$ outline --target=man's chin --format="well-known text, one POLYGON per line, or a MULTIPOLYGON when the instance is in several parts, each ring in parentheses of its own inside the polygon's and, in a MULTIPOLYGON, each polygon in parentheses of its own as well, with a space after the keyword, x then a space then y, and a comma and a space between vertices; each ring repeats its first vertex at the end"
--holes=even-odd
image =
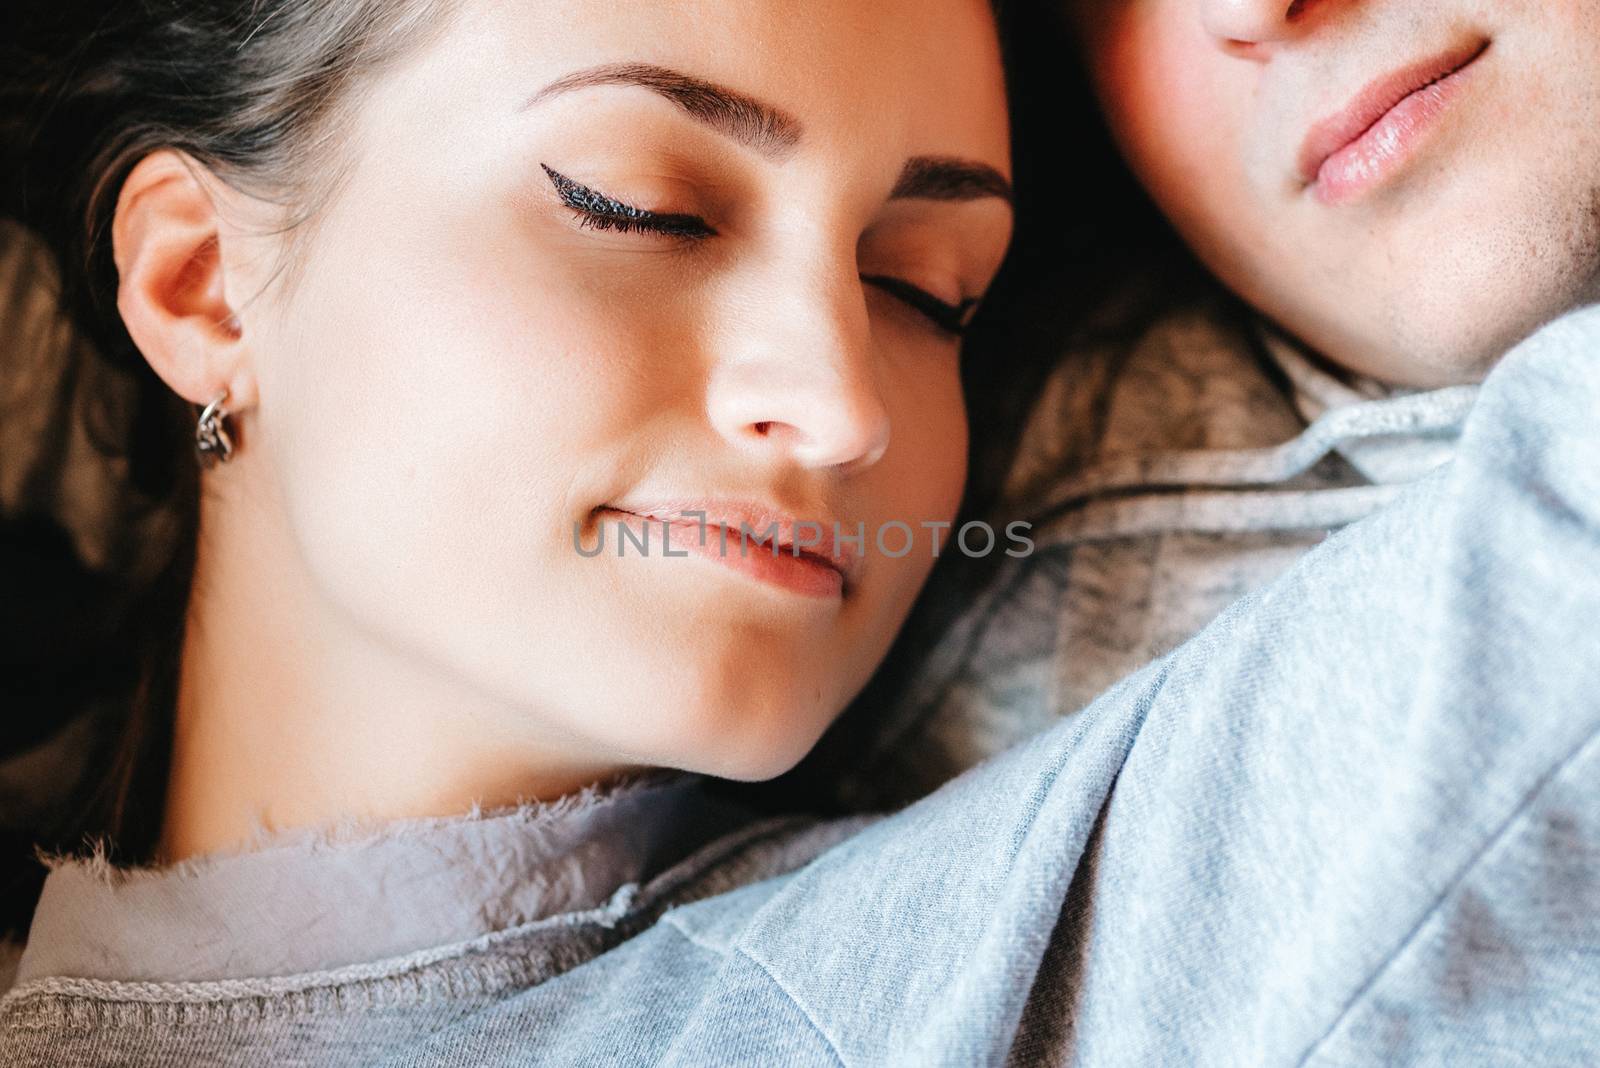
POLYGON ((1593 263, 1565 272, 1554 272, 1548 257, 1536 262, 1506 265, 1474 279, 1458 268, 1450 277, 1433 277, 1433 285, 1372 283, 1374 295, 1387 288, 1392 296, 1386 301, 1367 294, 1320 313, 1310 309, 1290 309, 1275 319, 1306 346, 1334 364, 1392 385, 1413 388, 1433 388, 1481 381, 1505 353, 1548 322, 1580 306, 1600 302, 1600 272, 1593 263))
POLYGON ((1422 329, 1427 323, 1418 323, 1409 363, 1415 367, 1408 376, 1414 380, 1406 384, 1418 386, 1440 386, 1481 381, 1506 353, 1549 322, 1596 299, 1594 292, 1565 293, 1558 299, 1521 303, 1507 302, 1496 307, 1489 297, 1479 309, 1462 309, 1465 314, 1460 322, 1440 321, 1432 333, 1422 329), (1479 319, 1472 311, 1485 311, 1494 313, 1479 319))

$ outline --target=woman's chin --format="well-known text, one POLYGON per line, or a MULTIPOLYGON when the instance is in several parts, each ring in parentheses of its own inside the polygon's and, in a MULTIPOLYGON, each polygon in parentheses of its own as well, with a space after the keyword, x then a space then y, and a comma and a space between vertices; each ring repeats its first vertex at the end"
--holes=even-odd
MULTIPOLYGON (((808 703, 800 693, 785 701, 772 701, 770 694, 761 699, 702 704, 692 717, 669 717, 659 722, 649 753, 642 754, 649 762, 739 781, 761 781, 777 777, 794 767, 816 744, 838 711, 816 706, 814 688, 804 692, 814 699, 808 703)), ((639 740, 645 732, 630 731, 630 740, 639 740)))

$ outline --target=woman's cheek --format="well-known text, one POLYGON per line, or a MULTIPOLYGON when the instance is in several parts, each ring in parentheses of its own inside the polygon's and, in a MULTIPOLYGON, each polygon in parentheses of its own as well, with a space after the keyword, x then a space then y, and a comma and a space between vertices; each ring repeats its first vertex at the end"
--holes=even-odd
MULTIPOLYGON (((916 534, 916 552, 905 560, 930 570, 932 565, 932 533, 920 524, 953 520, 965 490, 969 431, 957 361, 949 359, 935 373, 925 369, 890 383, 891 442, 882 460, 867 476, 879 495, 873 506, 879 524, 895 521, 907 523, 916 534)), ((906 581, 919 581, 915 565, 906 572, 906 581)), ((940 536, 941 552, 948 541, 948 531, 940 536)))

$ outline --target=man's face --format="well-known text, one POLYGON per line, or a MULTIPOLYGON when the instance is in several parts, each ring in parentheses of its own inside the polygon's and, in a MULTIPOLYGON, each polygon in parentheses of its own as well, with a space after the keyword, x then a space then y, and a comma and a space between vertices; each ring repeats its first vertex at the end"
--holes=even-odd
POLYGON ((1600 297, 1600 0, 1068 0, 1108 119, 1134 170, 1203 261, 1231 288, 1312 347, 1352 369, 1403 384, 1426 386, 1479 378, 1505 349, 1555 314, 1600 297))

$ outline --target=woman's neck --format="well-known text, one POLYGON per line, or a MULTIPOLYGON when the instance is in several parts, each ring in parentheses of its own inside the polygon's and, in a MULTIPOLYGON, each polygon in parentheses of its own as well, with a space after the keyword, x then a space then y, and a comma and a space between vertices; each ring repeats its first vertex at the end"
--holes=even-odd
POLYGON ((157 859, 167 863, 200 854, 246 848, 264 832, 342 822, 456 815, 473 809, 558 797, 637 765, 599 762, 566 739, 540 738, 532 710, 514 714, 365 631, 320 597, 286 539, 257 508, 242 522, 242 501, 212 502, 205 515, 184 640, 171 769, 157 859), (517 723, 516 737, 508 737, 507 723, 517 723))

